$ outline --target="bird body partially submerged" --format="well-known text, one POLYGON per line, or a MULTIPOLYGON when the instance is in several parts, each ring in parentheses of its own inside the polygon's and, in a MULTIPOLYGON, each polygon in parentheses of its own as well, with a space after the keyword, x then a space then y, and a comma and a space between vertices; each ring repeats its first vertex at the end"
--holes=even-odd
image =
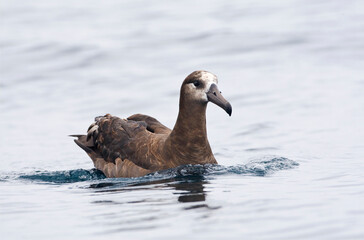
POLYGON ((231 116, 231 105, 222 96, 217 87, 217 79, 215 75, 205 71, 195 71, 188 76, 184 81, 181 88, 180 97, 179 112, 177 120, 172 131, 155 119, 147 115, 137 114, 131 116, 126 119, 122 119, 108 114, 102 117, 97 117, 94 123, 89 127, 87 135, 71 135, 78 138, 74 141, 88 154, 93 161, 96 168, 100 170, 108 177, 139 177, 155 171, 171 168, 186 164, 215 164, 217 163, 212 152, 207 138, 206 123, 206 109, 208 101, 214 102, 221 107, 231 116))

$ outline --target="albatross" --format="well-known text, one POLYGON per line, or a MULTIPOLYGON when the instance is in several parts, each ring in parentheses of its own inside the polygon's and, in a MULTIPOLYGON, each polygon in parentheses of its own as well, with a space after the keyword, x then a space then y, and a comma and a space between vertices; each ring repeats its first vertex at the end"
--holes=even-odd
POLYGON ((95 167, 103 172, 106 177, 139 177, 154 172, 188 164, 217 164, 208 141, 206 126, 206 110, 208 101, 214 103, 226 111, 231 117, 232 111, 232 106, 221 94, 217 86, 218 82, 216 75, 206 71, 194 71, 184 79, 180 90, 179 111, 173 130, 169 129, 154 118, 146 115, 136 114, 124 119, 109 114, 95 118, 95 122, 89 127, 86 135, 70 135, 77 138, 74 142, 85 151, 92 160, 95 167))

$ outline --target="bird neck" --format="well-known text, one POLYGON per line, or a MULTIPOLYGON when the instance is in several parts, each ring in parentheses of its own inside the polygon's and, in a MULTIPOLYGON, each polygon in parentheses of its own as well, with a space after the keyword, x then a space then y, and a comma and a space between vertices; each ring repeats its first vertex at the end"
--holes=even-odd
POLYGON ((173 129, 172 134, 173 138, 177 138, 184 139, 184 143, 187 140, 192 143, 199 143, 201 144, 206 142, 208 143, 207 137, 206 120, 206 110, 207 104, 201 103, 191 103, 185 102, 181 100, 180 105, 178 117, 175 125, 173 129))
POLYGON ((183 164, 206 163, 217 163, 213 155, 207 138, 206 121, 206 113, 207 103, 197 103, 181 98, 180 102, 178 118, 174 127, 166 142, 170 149, 172 149, 175 157, 172 157, 177 165, 183 164))

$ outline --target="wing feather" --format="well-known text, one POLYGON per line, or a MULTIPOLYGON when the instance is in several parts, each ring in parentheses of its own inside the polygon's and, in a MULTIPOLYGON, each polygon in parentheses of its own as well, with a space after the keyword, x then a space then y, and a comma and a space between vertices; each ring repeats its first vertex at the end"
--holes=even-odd
POLYGON ((147 126, 146 125, 147 130, 153 133, 160 134, 169 134, 171 131, 172 130, 162 124, 156 119, 147 115, 139 114, 135 114, 129 117, 128 116, 128 120, 140 121, 145 122, 147 126))
MULTIPOLYGON (((159 143, 158 139, 162 138, 147 130, 149 122, 141 121, 141 119, 122 119, 109 115, 105 115, 104 117, 98 118, 95 125, 90 129, 95 128, 97 132, 98 130, 97 137, 92 137, 95 147, 103 158, 108 162, 115 163, 115 159, 119 158, 123 160, 127 159, 140 167, 146 169, 157 169, 160 163, 156 161, 155 154, 153 150, 159 147, 159 143), (100 126, 96 129, 94 126, 100 126)), ((159 121, 155 120, 152 127, 156 126, 157 123, 158 129, 157 132, 161 132, 161 125, 158 125, 159 121)))
POLYGON ((81 147, 90 156, 94 163, 95 167, 104 172, 108 177, 117 176, 141 176, 152 171, 159 169, 161 163, 157 160, 161 151, 161 144, 171 131, 171 130, 152 117, 146 115, 136 114, 126 119, 122 119, 107 114, 107 115, 95 118, 95 121, 88 129, 87 135, 72 135, 79 138, 75 140, 77 145, 81 147), (120 175, 115 175, 117 173, 120 175))

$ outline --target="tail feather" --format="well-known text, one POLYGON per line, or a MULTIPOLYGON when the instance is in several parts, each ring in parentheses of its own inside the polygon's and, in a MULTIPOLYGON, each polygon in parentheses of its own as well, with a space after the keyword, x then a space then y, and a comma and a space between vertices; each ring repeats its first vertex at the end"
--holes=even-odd
POLYGON ((77 139, 75 139, 74 142, 85 151, 87 151, 85 152, 90 154, 94 151, 92 149, 86 146, 80 141, 77 139))
POLYGON ((101 155, 98 149, 93 146, 88 147, 90 146, 86 145, 94 140, 92 139, 87 140, 87 136, 85 135, 71 135, 72 137, 76 137, 79 139, 74 139, 74 141, 79 147, 83 149, 92 160, 94 164, 95 167, 100 170, 108 177, 116 177, 116 169, 117 169, 116 165, 106 161, 105 160, 101 155))
POLYGON ((79 138, 83 136, 84 135, 78 134, 74 134, 70 135, 67 136, 71 137, 75 137, 79 138))

